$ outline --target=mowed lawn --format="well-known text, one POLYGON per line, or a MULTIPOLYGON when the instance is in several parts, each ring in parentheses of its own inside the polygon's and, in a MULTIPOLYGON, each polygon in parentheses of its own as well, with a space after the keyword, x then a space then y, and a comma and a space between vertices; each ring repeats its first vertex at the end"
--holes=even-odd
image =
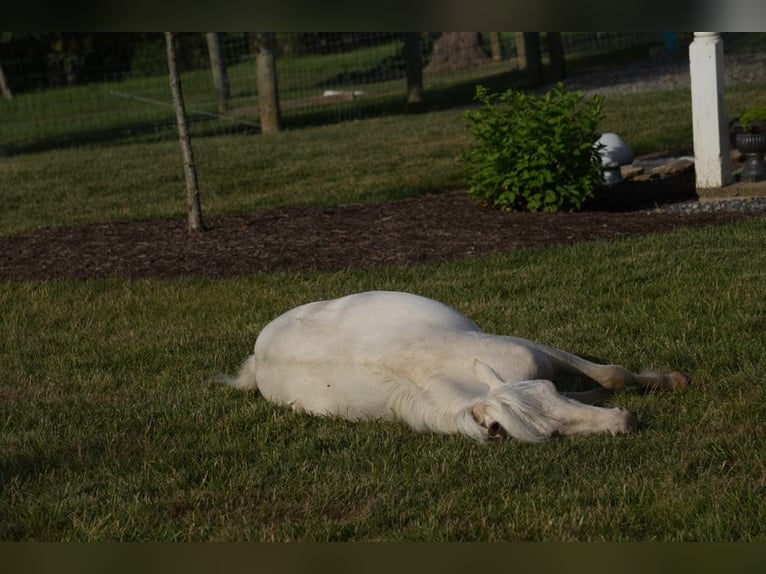
POLYGON ((417 268, 331 274, 276 274, 217 281, 150 281, 96 280, 84 282, 4 283, 0 288, 2 341, 0 539, 15 540, 746 540, 763 539, 766 512, 764 334, 766 326, 763 279, 766 221, 610 243, 588 243, 566 248, 525 250, 498 256, 417 268), (612 402, 636 412, 641 430, 630 437, 563 438, 536 445, 505 441, 480 446, 465 438, 413 433, 401 425, 313 418, 273 406, 255 396, 208 382, 218 372, 232 372, 249 352, 259 329, 280 312, 302 302, 373 288, 409 290, 446 301, 476 319, 486 330, 529 337, 633 368, 679 368, 695 374, 694 387, 686 394, 618 395, 612 402))
MULTIPOLYGON (((766 219, 741 224, 566 247, 527 249, 440 264, 335 273, 276 273, 221 280, 127 280, 113 278, 76 282, 0 282, 0 540, 259 540, 766 540, 766 384, 766 287, 766 219), (402 425, 376 422, 356 423, 297 414, 209 381, 217 373, 234 371, 249 352, 261 327, 296 304, 369 289, 396 289, 419 293, 451 304, 492 333, 520 335, 633 369, 670 368, 692 372, 695 381, 689 393, 618 394, 610 403, 631 409, 639 418, 639 433, 626 437, 559 438, 536 446, 508 440, 481 446, 463 437, 413 433, 402 425)), ((278 205, 376 202, 465 186, 459 155, 469 138, 457 112, 442 112, 286 132, 273 139, 239 137, 198 139, 203 208, 214 214, 267 208, 278 205)), ((47 225, 79 224, 106 219, 183 217, 180 154, 174 142, 57 151, 2 159, 0 168, 0 233, 7 235, 47 225)), ((617 100, 606 121, 620 133, 632 129, 617 100)), ((673 144, 689 145, 690 133, 681 130, 673 144)))

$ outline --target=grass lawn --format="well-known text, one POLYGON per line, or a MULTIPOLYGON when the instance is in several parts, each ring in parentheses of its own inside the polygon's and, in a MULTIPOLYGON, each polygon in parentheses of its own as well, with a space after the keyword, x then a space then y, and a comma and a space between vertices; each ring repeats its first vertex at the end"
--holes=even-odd
MULTIPOLYGON (((420 115, 400 115, 283 132, 269 137, 238 135, 195 138, 194 143, 204 213, 211 215, 240 212, 289 205, 329 205, 382 201, 467 187, 466 169, 460 158, 472 138, 460 111, 449 110, 420 115)), ((123 145, 74 148, 1 158, 0 165, 0 234, 8 234, 43 226, 80 224, 104 220, 182 217, 185 209, 183 171, 177 141, 127 143, 123 145)), ((602 130, 619 132, 632 146, 637 154, 692 148, 690 97, 687 90, 670 91, 607 97, 602 130)), ((728 109, 741 111, 745 105, 766 101, 763 83, 735 86, 727 91, 728 109)))
MULTIPOLYGON (((202 138, 193 140, 204 210, 206 214, 236 213, 285 205, 327 205, 380 201, 464 187, 465 168, 459 157, 471 137, 458 112, 441 112, 419 116, 397 116, 279 133, 269 138, 250 135, 202 138)), ((6 158, 0 163, 0 194, 5 206, 0 212, 0 235, 45 225, 77 224, 112 219, 137 219, 177 217, 185 213, 184 184, 180 151, 177 141, 68 149, 6 158)))
MULTIPOLYGON (((0 540, 705 540, 766 540, 766 384, 766 289, 764 285, 766 219, 747 223, 618 241, 522 250, 450 263, 338 273, 275 273, 220 280, 97 280, 0 283, 0 540), (628 437, 565 438, 534 446, 507 441, 482 446, 463 438, 414 433, 398 424, 353 423, 292 413, 253 396, 207 382, 217 373, 234 371, 249 352, 260 329, 275 316, 300 303, 370 289, 400 289, 449 302, 490 332, 524 336, 633 369, 670 368, 692 372, 695 385, 685 394, 621 394, 612 401, 638 415, 640 432, 628 437)), ((271 136, 196 137, 194 141, 205 215, 235 213, 287 205, 328 205, 381 201, 466 187, 461 155, 471 137, 458 110, 414 116, 395 116, 286 132, 271 136)), ((183 178, 177 142, 139 139, 125 144, 75 148, 0 158, 0 234, 107 220, 184 217, 183 178)), ((619 132, 641 153, 691 147, 689 93, 676 91, 607 98, 604 130, 619 132)), ((763 97, 763 84, 727 89, 730 109, 763 97)))
POLYGON ((766 221, 655 236, 638 240, 582 244, 565 248, 523 250, 493 257, 412 268, 330 274, 274 274, 219 281, 99 281, 2 284, 0 419, 0 540, 96 540, 763 540, 766 511, 764 344, 765 293, 762 278, 766 221), (686 394, 620 395, 612 401, 637 413, 641 432, 628 438, 566 438, 535 446, 508 441, 482 446, 463 438, 413 433, 399 424, 353 423, 292 413, 253 396, 206 382, 216 372, 234 370, 250 349, 260 328, 277 314, 301 302, 372 288, 405 289, 447 301, 478 321, 486 330, 529 337, 635 368, 680 368, 695 374, 694 388, 686 394))

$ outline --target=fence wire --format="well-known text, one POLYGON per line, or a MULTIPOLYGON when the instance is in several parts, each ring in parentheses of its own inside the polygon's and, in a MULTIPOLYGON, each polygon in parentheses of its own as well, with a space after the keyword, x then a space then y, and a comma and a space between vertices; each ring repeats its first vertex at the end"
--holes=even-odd
MULTIPOLYGON (((168 84, 165 46, 162 34, 29 34, 5 34, 0 45, 1 86, 4 97, 0 99, 0 152, 7 155, 79 145, 126 141, 150 141, 174 136, 175 120, 168 84)), ((404 33, 280 33, 275 36, 276 69, 279 106, 284 128, 363 118, 406 111, 406 63, 404 33)), ((178 50, 185 101, 193 135, 217 135, 260 131, 256 69, 257 33, 186 33, 178 35, 178 50), (224 70, 224 79, 216 79, 213 69, 224 70), (219 69, 210 65, 217 58, 223 64, 219 69)), ((470 105, 477 82, 500 90, 524 84, 524 76, 519 32, 480 33, 450 44, 443 33, 419 33, 424 99, 429 109, 470 105)), ((563 33, 562 40, 567 67, 619 51, 627 57, 665 50, 685 50, 686 36, 655 33, 563 33)), ((550 60, 544 32, 540 46, 544 65, 550 60)))

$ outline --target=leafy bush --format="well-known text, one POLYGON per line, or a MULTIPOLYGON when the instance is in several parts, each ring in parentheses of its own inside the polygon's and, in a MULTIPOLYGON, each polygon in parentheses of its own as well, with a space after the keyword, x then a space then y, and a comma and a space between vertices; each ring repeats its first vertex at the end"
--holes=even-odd
POLYGON ((748 132, 753 130, 755 124, 762 123, 766 123, 766 106, 755 106, 747 110, 739 117, 739 121, 744 131, 748 132))
POLYGON ((464 157, 472 169, 469 193, 495 207, 506 210, 553 211, 579 209, 585 200, 592 196, 603 177, 601 158, 594 144, 600 136, 596 129, 602 117, 603 97, 598 96, 586 102, 581 92, 567 92, 561 82, 544 96, 509 90, 502 94, 490 94, 484 86, 477 86, 475 99, 485 105, 481 108, 465 112, 464 116, 476 140, 464 157))

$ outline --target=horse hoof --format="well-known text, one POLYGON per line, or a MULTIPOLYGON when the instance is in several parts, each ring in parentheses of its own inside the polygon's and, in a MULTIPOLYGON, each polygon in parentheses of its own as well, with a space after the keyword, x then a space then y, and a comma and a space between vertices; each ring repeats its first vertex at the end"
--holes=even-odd
POLYGON ((689 374, 677 372, 672 372, 667 375, 667 385, 670 390, 681 392, 688 390, 691 383, 691 375, 689 374))

